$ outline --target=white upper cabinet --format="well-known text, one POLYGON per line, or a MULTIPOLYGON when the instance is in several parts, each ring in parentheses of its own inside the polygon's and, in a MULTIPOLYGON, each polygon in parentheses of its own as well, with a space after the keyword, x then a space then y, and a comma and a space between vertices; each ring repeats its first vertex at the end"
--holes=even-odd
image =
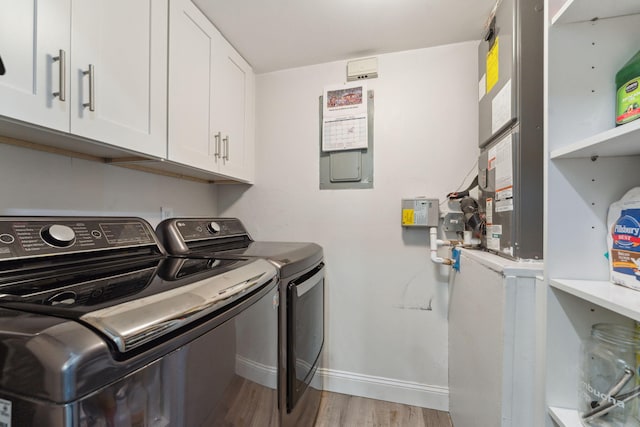
POLYGON ((72 0, 71 65, 71 133, 159 157, 166 157, 166 92, 167 70, 167 18, 168 10, 166 1, 150 0, 72 0))
POLYGON ((216 156, 220 143, 210 130, 212 112, 210 103, 213 91, 212 82, 213 59, 211 55, 213 48, 213 40, 217 31, 191 2, 171 0, 170 5, 169 50, 169 86, 168 159, 174 161, 209 171, 216 171, 216 156))
POLYGON ((34 1, 12 0, 0 0, 0 54, 6 70, 5 74, 0 76, 0 114, 20 120, 67 132, 69 128, 69 83, 70 39, 69 35, 71 11, 71 0, 44 0, 34 1))
POLYGON ((166 157, 167 0, 50 0, 44 1, 0 0, 0 53, 7 70, 6 74, 0 77, 0 114, 11 118, 62 131, 122 148, 158 157, 166 157))
POLYGON ((250 67, 223 37, 213 25, 194 4, 186 0, 171 0, 170 5, 169 50, 169 94, 168 159, 180 163, 215 173, 231 179, 250 182, 253 178, 253 119, 254 75, 250 67))
POLYGON ((221 157, 220 170, 229 175, 237 177, 251 178, 249 174, 250 150, 252 143, 251 123, 252 119, 251 114, 253 110, 253 73, 249 65, 244 60, 221 35, 214 45, 214 55, 213 128, 216 133, 220 132, 221 142, 221 157))

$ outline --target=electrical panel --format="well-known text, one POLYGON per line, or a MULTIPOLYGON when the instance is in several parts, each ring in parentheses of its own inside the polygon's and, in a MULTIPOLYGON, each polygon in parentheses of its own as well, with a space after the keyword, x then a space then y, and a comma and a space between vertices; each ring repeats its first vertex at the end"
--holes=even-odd
POLYGON ((439 220, 439 199, 416 198, 411 199, 402 199, 402 227, 437 227, 439 220))
POLYGON ((368 189, 373 188, 373 140, 374 128, 373 124, 374 110, 374 94, 373 90, 367 90, 367 130, 368 146, 364 148, 341 151, 322 151, 323 116, 323 96, 319 96, 319 114, 320 134, 319 147, 320 163, 319 167, 320 177, 319 187, 321 190, 328 189, 368 189))

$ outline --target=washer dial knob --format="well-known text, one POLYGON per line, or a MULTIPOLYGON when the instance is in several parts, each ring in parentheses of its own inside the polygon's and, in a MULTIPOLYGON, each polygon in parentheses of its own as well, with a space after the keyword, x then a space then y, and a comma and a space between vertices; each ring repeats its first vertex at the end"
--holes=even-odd
POLYGON ((43 228, 41 232, 41 236, 45 242, 53 246, 58 247, 66 247, 70 246, 74 243, 75 239, 75 233, 72 228, 64 225, 57 224, 53 224, 43 228))
POLYGON ((220 232, 221 228, 219 224, 213 221, 208 223, 207 228, 212 234, 216 234, 220 232))

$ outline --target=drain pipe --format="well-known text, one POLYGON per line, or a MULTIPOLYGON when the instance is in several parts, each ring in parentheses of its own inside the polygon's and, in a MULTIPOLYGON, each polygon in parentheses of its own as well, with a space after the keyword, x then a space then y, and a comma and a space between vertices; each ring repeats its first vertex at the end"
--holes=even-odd
POLYGON ((438 246, 450 245, 452 242, 437 239, 437 227, 430 227, 430 245, 431 259, 433 263, 439 264, 452 265, 454 261, 449 258, 438 257, 437 252, 438 246))

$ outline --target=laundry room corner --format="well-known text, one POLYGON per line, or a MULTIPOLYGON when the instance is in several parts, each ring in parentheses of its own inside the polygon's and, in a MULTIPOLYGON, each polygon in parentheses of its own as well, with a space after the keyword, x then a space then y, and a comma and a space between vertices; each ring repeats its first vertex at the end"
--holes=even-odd
POLYGON ((427 228, 402 228, 401 223, 401 199, 423 196, 444 200, 447 193, 458 189, 477 160, 477 41, 378 55, 379 77, 365 81, 374 98, 373 159, 374 183, 372 189, 320 190, 319 185, 319 99, 325 86, 345 83, 346 60, 256 75, 256 158, 254 186, 218 186, 218 215, 237 217, 247 224, 251 235, 260 240, 318 242, 324 249, 326 265, 326 310, 325 351, 320 373, 326 390, 446 410, 448 406, 448 302, 447 267, 433 264, 429 258, 429 237, 427 228))

